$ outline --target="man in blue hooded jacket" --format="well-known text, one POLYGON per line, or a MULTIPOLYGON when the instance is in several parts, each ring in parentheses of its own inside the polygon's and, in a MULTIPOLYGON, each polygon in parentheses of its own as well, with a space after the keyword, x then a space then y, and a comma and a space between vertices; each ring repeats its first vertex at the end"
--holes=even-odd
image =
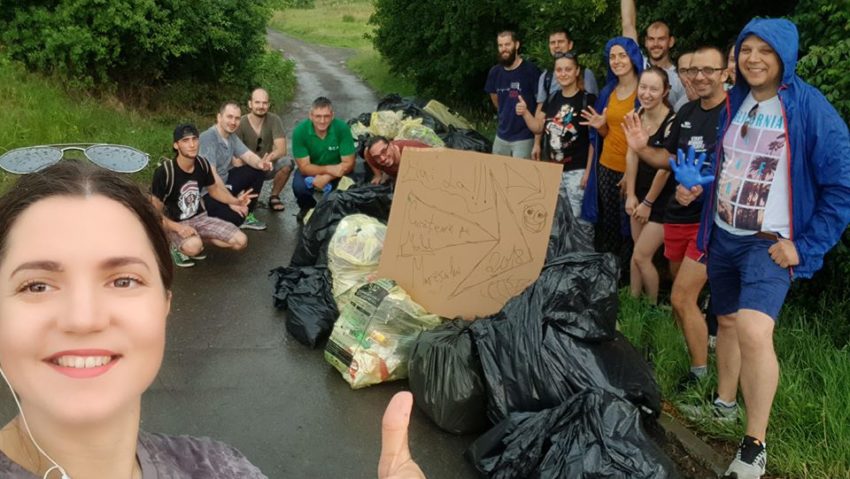
MULTIPOLYGON (((714 161, 715 181, 707 185, 697 245, 706 254, 712 298, 719 321, 717 342, 718 402, 734 404, 739 380, 747 410, 746 434, 727 472, 728 477, 757 478, 764 474, 766 462, 765 438, 771 408, 778 382, 779 370, 772 338, 775 323, 793 277, 809 278, 822 266, 824 254, 835 245, 850 220, 850 136, 846 124, 819 91, 801 80, 795 73, 799 37, 794 23, 781 19, 754 19, 742 30, 736 42, 737 78, 720 118, 720 133, 714 161)), ((676 197, 683 202, 692 201, 704 191, 698 185, 688 190, 679 185, 676 197)))

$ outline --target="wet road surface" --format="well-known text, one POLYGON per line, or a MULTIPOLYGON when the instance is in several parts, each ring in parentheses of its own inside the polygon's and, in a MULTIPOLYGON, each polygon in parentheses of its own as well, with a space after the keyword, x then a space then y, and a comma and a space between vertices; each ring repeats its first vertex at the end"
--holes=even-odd
MULTIPOLYGON (((147 430, 178 434, 208 435, 236 446, 271 478, 375 478, 380 447, 380 418, 391 395, 407 387, 405 380, 353 392, 337 371, 324 361, 322 349, 311 350, 297 342, 284 329, 284 313, 274 309, 268 270, 287 265, 297 240, 296 207, 289 184, 281 195, 287 208, 282 214, 260 209, 256 215, 270 226, 267 231, 248 231, 249 246, 242 254, 210 249, 208 259, 189 269, 178 271, 169 329, 166 361, 157 381, 144 398, 143 427, 147 430)), ((281 114, 287 133, 307 115, 311 101, 322 94, 334 101, 336 117, 345 120, 376 107, 375 94, 344 67, 350 51, 307 44, 271 30, 268 34, 269 45, 297 63, 298 90, 295 98, 281 114)), ((477 476, 461 455, 474 437, 457 437, 441 431, 416 409, 411 422, 410 440, 413 454, 429 478, 468 478, 477 476)))

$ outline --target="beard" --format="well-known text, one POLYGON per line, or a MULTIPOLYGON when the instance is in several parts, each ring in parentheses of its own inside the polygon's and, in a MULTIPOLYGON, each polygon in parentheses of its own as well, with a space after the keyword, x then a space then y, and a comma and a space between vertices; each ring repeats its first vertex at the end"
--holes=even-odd
POLYGON ((503 66, 507 67, 512 65, 516 61, 517 55, 517 49, 513 48, 508 56, 506 57, 501 54, 499 56, 499 63, 503 66))

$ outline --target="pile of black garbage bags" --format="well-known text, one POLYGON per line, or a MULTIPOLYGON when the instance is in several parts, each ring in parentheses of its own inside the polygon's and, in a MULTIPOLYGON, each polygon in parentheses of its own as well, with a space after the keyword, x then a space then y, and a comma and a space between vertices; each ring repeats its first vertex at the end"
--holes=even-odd
MULTIPOLYGON (((547 261, 537 281, 507 303, 497 315, 472 321, 454 320, 421 334, 409 359, 409 384, 418 407, 443 430, 456 434, 483 433, 465 453, 484 478, 656 478, 677 477, 676 468, 646 431, 653 427, 661 409, 660 391, 646 360, 615 327, 618 311, 617 280, 619 273, 616 259, 612 255, 593 253, 588 238, 581 238, 562 186, 547 253, 547 261)), ((363 186, 332 194, 318 205, 310 221, 305 225, 289 267, 272 270, 276 306, 287 311, 286 327, 300 342, 314 347, 328 336, 338 315, 331 292, 331 278, 326 266, 328 244, 339 221, 348 214, 363 213, 387 222, 392 200, 392 186, 363 186)))

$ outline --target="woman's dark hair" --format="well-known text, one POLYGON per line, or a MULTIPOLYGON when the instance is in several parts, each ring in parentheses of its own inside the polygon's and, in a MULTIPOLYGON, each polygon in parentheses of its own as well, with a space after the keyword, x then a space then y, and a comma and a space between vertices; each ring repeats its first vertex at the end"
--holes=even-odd
POLYGON ((662 80, 663 87, 665 91, 663 98, 663 102, 668 108, 673 109, 673 107, 669 100, 669 94, 671 90, 671 86, 669 81, 669 77, 666 71, 658 66, 653 65, 646 68, 641 74, 638 79, 638 82, 645 75, 649 73, 654 73, 658 75, 662 80))
POLYGON ((120 203, 133 212, 144 228, 153 248, 162 281, 166 290, 171 290, 174 272, 170 254, 169 244, 161 225, 161 217, 154 209, 147 195, 134 183, 126 177, 86 162, 74 160, 63 160, 40 171, 22 176, 0 199, 0 261, 6 254, 8 234, 16 221, 26 209, 41 200, 57 196, 84 197, 100 195, 120 203))

